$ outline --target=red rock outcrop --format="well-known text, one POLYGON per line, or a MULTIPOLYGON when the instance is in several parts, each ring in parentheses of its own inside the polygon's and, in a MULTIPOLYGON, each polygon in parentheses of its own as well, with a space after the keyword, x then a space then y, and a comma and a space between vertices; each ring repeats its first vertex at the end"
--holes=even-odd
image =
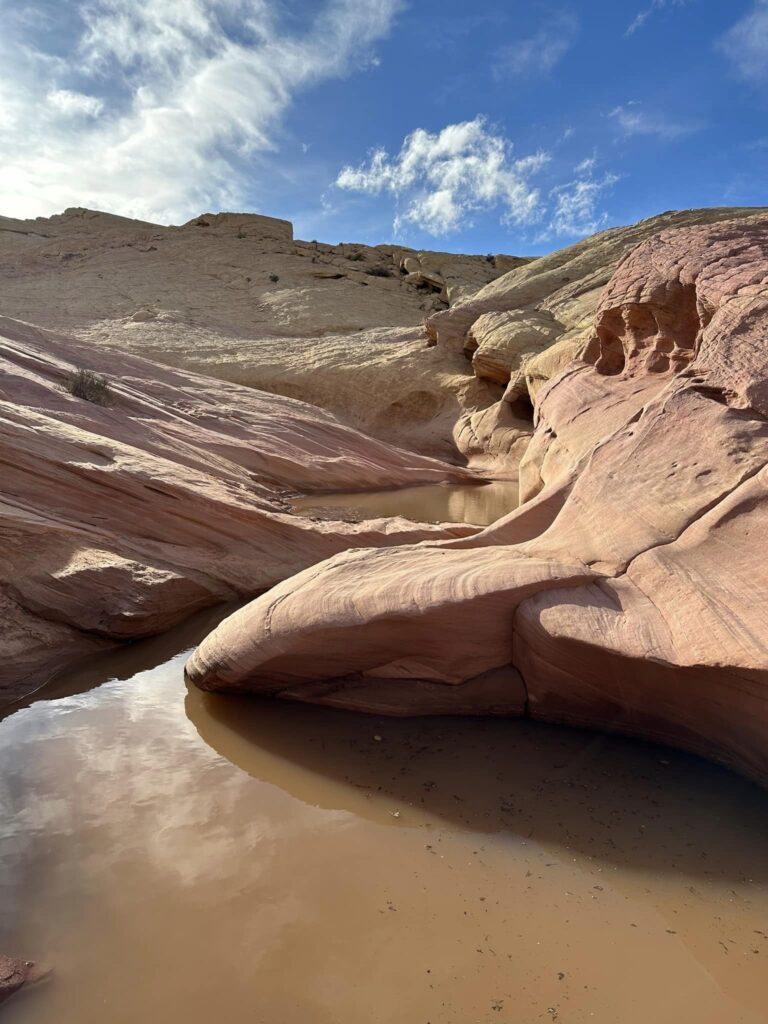
POLYGON ((228 619, 205 640, 187 664, 189 679, 207 690, 248 690, 346 706, 406 713, 424 711, 423 688, 454 687, 476 711, 501 711, 505 694, 534 717, 648 737, 718 759, 768 783, 768 579, 762 559, 768 540, 768 217, 661 232, 623 258, 603 294, 585 352, 544 387, 538 397, 536 431, 520 477, 529 501, 518 510, 476 536, 384 550, 346 552, 286 581, 228 619), (377 684, 388 697, 377 705, 377 684))
POLYGON ((249 596, 340 550, 360 546, 400 544, 433 536, 458 536, 475 531, 472 527, 437 528, 388 519, 362 524, 316 523, 290 515, 286 494, 309 490, 356 490, 467 478, 466 471, 378 442, 339 422, 332 414, 293 400, 155 365, 139 358, 89 348, 15 320, 0 317, 0 461, 2 465, 2 501, 0 507, 0 609, 2 613, 0 698, 13 698, 35 687, 76 653, 111 642, 162 631, 196 609, 215 602, 249 596), (78 366, 107 377, 111 403, 105 407, 70 395, 66 384, 78 366))

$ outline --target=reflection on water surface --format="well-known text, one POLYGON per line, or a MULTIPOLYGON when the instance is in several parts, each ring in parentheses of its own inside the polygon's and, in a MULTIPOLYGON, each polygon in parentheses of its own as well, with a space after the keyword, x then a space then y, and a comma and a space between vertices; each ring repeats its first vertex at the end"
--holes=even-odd
POLYGON ((417 522, 429 523, 462 522, 483 526, 491 524, 517 507, 519 490, 517 481, 492 481, 484 484, 455 485, 445 484, 427 485, 372 492, 358 492, 309 495, 294 499, 292 503, 294 511, 310 517, 351 521, 398 516, 417 522))
POLYGON ((9 1024, 133 1024, 137 1021, 308 1024, 435 1024, 452 1021, 535 1022, 762 1024, 768 1019, 768 846, 766 794, 731 774, 687 756, 627 741, 521 722, 492 720, 383 720, 320 709, 187 693, 181 676, 185 654, 169 655, 211 626, 210 613, 171 635, 103 656, 0 723, 0 949, 53 963, 54 978, 3 1007, 9 1024))

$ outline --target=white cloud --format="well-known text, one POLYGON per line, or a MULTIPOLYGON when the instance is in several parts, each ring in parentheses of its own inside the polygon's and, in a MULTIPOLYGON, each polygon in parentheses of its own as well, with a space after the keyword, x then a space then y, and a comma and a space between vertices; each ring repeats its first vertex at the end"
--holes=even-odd
POLYGON ((70 205, 85 205, 152 220, 182 221, 205 209, 244 206, 247 194, 246 157, 272 150, 280 121, 298 91, 325 79, 346 75, 371 63, 371 47, 389 31, 403 0, 325 0, 299 32, 284 28, 277 17, 280 7, 266 0, 81 0, 52 8, 45 0, 32 0, 18 16, 7 16, 0 39, 0 126, 4 135, 0 161, 0 212, 13 216, 48 214, 70 205))
POLYGON ((643 27, 650 17, 655 13, 665 8, 672 7, 681 7, 691 2, 691 0, 651 0, 650 4, 639 11, 626 30, 626 35, 631 35, 638 30, 643 27))
POLYGON ((395 196, 402 207, 395 220, 396 231, 409 224, 435 235, 446 234, 466 225, 473 211, 499 209, 503 220, 508 223, 527 224, 536 222, 542 215, 539 190, 530 184, 530 180, 550 159, 544 152, 514 160, 509 141, 493 132, 481 116, 471 121, 449 125, 436 134, 419 128, 406 137, 398 154, 392 159, 384 149, 374 151, 368 162, 356 167, 346 166, 335 181, 338 188, 376 195, 387 192, 395 196))
POLYGON ((367 162, 356 167, 345 167, 335 181, 338 188, 374 195, 393 195, 399 208, 393 225, 398 233, 412 226, 433 235, 443 235, 470 226, 473 212, 496 212, 503 223, 523 226, 546 225, 538 236, 540 240, 555 237, 582 237, 606 225, 609 216, 599 208, 603 197, 619 179, 612 172, 595 179, 596 158, 584 159, 576 168, 577 179, 545 189, 536 179, 549 171, 550 155, 542 152, 514 160, 512 143, 491 129, 483 118, 478 116, 473 121, 450 125, 435 134, 419 128, 406 137, 398 154, 393 158, 383 149, 375 150, 367 162))
POLYGON ((720 47, 733 63, 741 76, 748 80, 761 81, 768 79, 768 0, 756 0, 749 12, 727 32, 720 42, 720 47))
POLYGON ((545 74, 552 70, 572 46, 578 33, 579 27, 578 19, 571 12, 561 11, 551 16, 534 35, 517 41, 501 48, 496 53, 493 67, 494 77, 523 76, 530 77, 537 74, 545 74))
POLYGON ((47 102, 54 110, 65 116, 97 116, 103 108, 103 101, 97 97, 65 89, 54 89, 47 94, 47 102))
POLYGON ((589 177, 580 178, 554 188, 551 194, 554 204, 548 231, 544 237, 581 237, 591 234, 606 226, 608 218, 606 213, 598 211, 598 205, 603 196, 620 178, 608 172, 600 180, 589 177))
POLYGON ((596 165, 596 158, 594 157, 586 158, 576 165, 574 169, 575 173, 580 174, 587 174, 592 172, 596 165))
POLYGON ((662 114, 645 111, 637 101, 632 101, 626 104, 618 106, 611 111, 608 116, 614 119, 626 136, 639 135, 654 135, 664 139, 674 139, 696 132, 700 127, 699 123, 675 121, 662 114))

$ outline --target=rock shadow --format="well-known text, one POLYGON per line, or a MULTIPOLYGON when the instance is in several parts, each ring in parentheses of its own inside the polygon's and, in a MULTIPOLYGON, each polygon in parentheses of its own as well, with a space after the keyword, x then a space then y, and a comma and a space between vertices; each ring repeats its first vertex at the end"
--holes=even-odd
POLYGON ((279 786, 307 804, 345 810, 393 827, 421 826, 493 833, 550 844, 619 866, 718 881, 768 881, 768 794, 755 784, 695 756, 640 741, 518 719, 450 718, 393 719, 258 698, 205 694, 189 688, 185 711, 204 742, 220 755, 254 777, 279 786))

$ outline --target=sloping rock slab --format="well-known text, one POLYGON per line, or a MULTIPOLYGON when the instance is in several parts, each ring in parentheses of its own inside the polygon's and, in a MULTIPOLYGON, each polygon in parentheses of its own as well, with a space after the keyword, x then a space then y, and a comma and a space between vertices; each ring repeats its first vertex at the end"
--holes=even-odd
POLYGON ((202 606, 252 595, 307 566, 349 547, 394 544, 475 532, 474 527, 424 527, 398 519, 355 524, 317 523, 288 514, 287 494, 299 491, 373 489, 468 478, 465 471, 367 437, 316 407, 103 350, 93 351, 68 339, 7 318, 0 318, 0 461, 2 468, 0 511, 0 609, 2 613, 0 698, 12 699, 35 687, 75 654, 119 640, 160 632, 202 606), (78 367, 106 377, 103 405, 76 397, 69 390, 78 367))

